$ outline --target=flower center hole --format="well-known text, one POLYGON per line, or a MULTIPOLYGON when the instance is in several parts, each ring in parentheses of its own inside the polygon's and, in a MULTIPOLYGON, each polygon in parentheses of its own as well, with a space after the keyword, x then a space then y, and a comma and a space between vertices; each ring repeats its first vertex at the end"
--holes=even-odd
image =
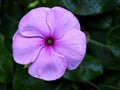
POLYGON ((53 38, 47 38, 46 40, 46 44, 49 45, 53 45, 54 43, 54 42, 53 38))

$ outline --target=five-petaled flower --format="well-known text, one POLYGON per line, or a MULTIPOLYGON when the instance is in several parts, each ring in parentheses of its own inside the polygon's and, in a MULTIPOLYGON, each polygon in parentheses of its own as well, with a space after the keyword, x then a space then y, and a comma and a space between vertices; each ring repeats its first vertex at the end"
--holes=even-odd
POLYGON ((30 64, 29 68, 28 69, 28 73, 32 76, 41 79, 49 81, 51 80, 55 80, 61 77, 62 77, 65 72, 66 69, 71 70, 75 69, 80 64, 83 59, 85 55, 86 49, 86 38, 85 34, 81 31, 80 30, 80 25, 78 21, 74 15, 72 13, 65 9, 60 7, 46 8, 48 7, 41 7, 32 10, 25 15, 20 21, 18 29, 13 38, 13 46, 12 44, 13 52, 13 56, 15 61, 20 64, 27 65, 25 64, 30 64))

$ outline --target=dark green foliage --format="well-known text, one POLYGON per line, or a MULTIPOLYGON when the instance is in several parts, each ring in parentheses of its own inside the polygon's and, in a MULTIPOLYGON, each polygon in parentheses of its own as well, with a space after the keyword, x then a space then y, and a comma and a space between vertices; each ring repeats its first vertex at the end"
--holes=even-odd
POLYGON ((4 45, 4 38, 0 33, 0 82, 5 83, 11 82, 13 77, 12 78, 13 72, 13 61, 11 55, 7 50, 4 45))
POLYGON ((68 79, 69 80, 78 81, 89 82, 90 81, 97 76, 101 75, 103 72, 102 66, 101 65, 97 59, 89 55, 86 55, 86 56, 81 64, 82 65, 78 65, 80 66, 76 69, 72 71, 66 71, 65 76, 64 74, 64 78, 68 79))
POLYGON ((84 15, 82 16, 91 15, 98 14, 109 11, 114 9, 118 6, 120 5, 120 0, 61 0, 66 7, 70 10, 79 15, 84 15))
POLYGON ((109 74, 104 75, 104 77, 100 80, 98 85, 97 85, 100 89, 101 90, 120 90, 120 82, 119 84, 120 80, 120 71, 113 71, 108 73, 111 73, 109 74))
POLYGON ((18 66, 15 72, 13 82, 13 86, 14 90, 54 90, 54 89, 56 85, 55 83, 51 84, 47 82, 34 78, 29 75, 28 76, 28 71, 21 66, 18 66))
POLYGON ((0 90, 120 90, 120 0, 2 0, 1 3, 0 13, 1 17, 0 28, 0 90), (81 25, 83 32, 85 32, 87 36, 87 53, 83 61, 78 67, 78 68, 72 71, 67 70, 63 77, 58 80, 54 81, 48 82, 38 79, 35 78, 29 75, 28 74, 27 68, 22 68, 25 66, 21 66, 15 63, 12 56, 12 38, 14 34, 17 29, 19 20, 30 10, 33 8, 40 7, 52 7, 54 6, 61 6, 68 9, 69 10, 75 14, 79 21, 81 25))
POLYGON ((110 49, 117 58, 120 59, 120 25, 112 29, 108 35, 108 44, 110 48, 110 49))

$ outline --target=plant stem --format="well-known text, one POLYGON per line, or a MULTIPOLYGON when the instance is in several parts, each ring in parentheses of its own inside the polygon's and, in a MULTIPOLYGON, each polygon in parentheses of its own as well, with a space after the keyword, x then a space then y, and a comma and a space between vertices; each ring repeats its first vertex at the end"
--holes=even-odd
POLYGON ((89 39, 89 42, 97 45, 103 47, 108 48, 107 45, 104 44, 91 39, 89 39))

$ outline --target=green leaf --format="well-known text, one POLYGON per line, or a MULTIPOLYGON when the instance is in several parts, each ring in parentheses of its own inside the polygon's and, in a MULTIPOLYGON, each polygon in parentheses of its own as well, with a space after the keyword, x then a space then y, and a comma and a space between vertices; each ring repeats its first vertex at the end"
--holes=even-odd
POLYGON ((1 84, 0 82, 0 90, 6 90, 7 86, 6 88, 6 84, 1 84))
POLYGON ((107 15, 109 14, 102 14, 104 15, 99 15, 85 16, 80 16, 80 19, 81 23, 91 28, 102 29, 107 29, 111 27, 112 23, 112 15, 111 14, 107 15))
POLYGON ((13 71, 13 67, 12 58, 10 54, 7 50, 4 45, 4 36, 3 38, 2 34, 0 34, 0 82, 5 83, 7 83, 12 81, 13 71))
POLYGON ((58 0, 36 0, 34 1, 30 3, 29 3, 28 7, 30 8, 34 8, 39 6, 44 7, 48 7, 59 6, 63 6, 62 2, 61 2, 58 0))
POLYGON ((67 80, 79 81, 88 82, 98 76, 102 74, 103 72, 102 66, 101 65, 96 58, 93 57, 89 55, 86 55, 82 63, 80 64, 78 68, 72 71, 68 71, 70 70, 66 71, 66 72, 64 76, 64 78, 69 79, 67 80))
POLYGON ((120 25, 112 29, 108 35, 108 44, 110 49, 115 56, 119 59, 120 59, 120 25))
POLYGON ((118 70, 120 70, 120 64, 119 60, 116 59, 113 55, 108 48, 93 44, 94 43, 89 43, 88 48, 89 46, 89 50, 92 54, 93 55, 98 58, 98 59, 101 63, 105 69, 118 70), (92 50, 94 51, 91 51, 92 50))
POLYGON ((84 15, 82 16, 89 15, 90 15, 102 13, 108 11, 109 11, 115 8, 119 5, 120 5, 120 1, 118 0, 61 0, 66 7, 73 12, 79 15, 84 15))
POLYGON ((99 30, 101 31, 93 30, 92 32, 92 30, 89 32, 90 36, 90 38, 87 49, 89 53, 97 58, 98 58, 99 62, 100 61, 104 68, 109 69, 116 70, 120 70, 120 64, 119 59, 118 61, 116 57, 115 59, 115 57, 110 50, 107 45, 107 35, 109 31, 109 29, 107 30, 99 30))
POLYGON ((25 68, 21 66, 18 66, 16 70, 15 75, 13 81, 13 86, 14 90, 54 90, 56 86, 56 83, 53 82, 53 83, 46 82, 42 80, 35 78, 29 75, 27 69, 23 69, 25 68))
POLYGON ((118 7, 113 13, 113 25, 115 26, 120 25, 120 7, 118 7))
MULTIPOLYGON (((56 88, 56 90, 69 90, 74 87, 72 85, 70 82, 64 80, 64 81, 59 84, 56 88)), ((73 90, 75 90, 74 88, 73 90)))
POLYGON ((98 82, 100 83, 97 85, 100 90, 120 90, 120 71, 111 71, 111 72, 103 76, 105 77, 101 78, 98 82))
POLYGON ((82 90, 81 86, 82 87, 80 84, 78 85, 72 82, 70 82, 66 80, 63 81, 57 86, 55 90, 82 90))

